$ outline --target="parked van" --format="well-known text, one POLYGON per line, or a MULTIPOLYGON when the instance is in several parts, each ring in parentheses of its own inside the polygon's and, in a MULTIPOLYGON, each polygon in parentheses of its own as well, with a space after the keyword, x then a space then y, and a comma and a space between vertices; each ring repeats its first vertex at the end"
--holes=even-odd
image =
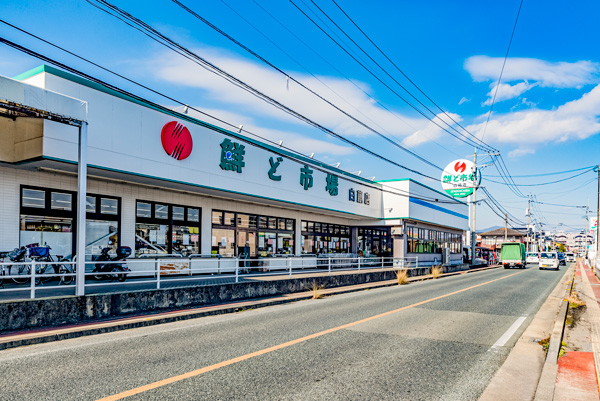
POLYGON ((506 243, 501 243, 501 263, 505 269, 512 267, 525 268, 526 262, 526 249, 524 244, 517 242, 510 242, 506 243))
POLYGON ((546 269, 552 269, 559 270, 559 266, 560 264, 557 252, 540 252, 539 270, 546 269))

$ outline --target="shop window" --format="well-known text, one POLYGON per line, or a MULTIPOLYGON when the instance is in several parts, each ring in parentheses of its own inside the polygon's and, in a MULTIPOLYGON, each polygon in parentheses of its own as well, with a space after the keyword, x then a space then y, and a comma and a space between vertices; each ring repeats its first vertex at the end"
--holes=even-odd
POLYGON ((185 219, 185 208, 183 207, 173 206, 172 210, 173 216, 173 220, 176 221, 184 221, 185 219))
POLYGON ((101 209, 100 212, 102 214, 117 215, 118 213, 118 200, 113 198, 106 198, 102 197, 100 200, 101 209))
POLYGON ((168 207, 167 205, 159 204, 155 204, 154 207, 155 218, 157 219, 166 220, 169 218, 168 211, 168 207))
POLYGON ((285 230, 286 228, 286 223, 285 219, 278 219, 277 224, 277 228, 280 230, 285 230))
MULTIPOLYGON (((137 202, 138 207, 136 223, 136 257, 145 254, 171 254, 181 256, 186 256, 200 253, 200 229, 199 224, 200 208, 187 208, 183 206, 149 202, 137 202), (154 210, 154 216, 149 216, 146 210, 154 210), (143 209, 141 214, 139 209, 140 205, 143 209)), ((221 215, 213 214, 213 219, 221 215)))
POLYGON ((223 212, 219 211, 213 211, 212 214, 212 224, 224 225, 223 224, 223 212))
POLYGON ((199 209, 193 208, 187 208, 187 220, 191 222, 199 222, 200 220, 200 213, 199 209))
POLYGON ((89 213, 96 213, 96 197, 92 196, 87 196, 86 199, 86 212, 89 213))
MULTIPOLYGON (((20 245, 38 244, 42 246, 50 245, 52 255, 65 257, 69 258, 73 256, 75 241, 73 234, 76 221, 75 192, 35 188, 22 188, 20 224, 20 233, 19 237, 20 245)), ((87 195, 85 207, 86 211, 86 258, 91 258, 91 255, 99 253, 104 247, 115 247, 119 246, 120 202, 119 198, 115 198, 95 195, 87 195), (110 203, 110 211, 104 215, 100 214, 102 201, 110 203)))
POLYGON ((277 219, 273 217, 269 217, 268 220, 268 227, 266 228, 274 230, 277 229, 277 219))
POLYGON ((152 214, 151 203, 137 202, 136 212, 136 216, 138 217, 145 218, 152 218, 152 214))
POLYGON ((72 257, 73 242, 72 233, 73 219, 59 218, 40 216, 21 215, 20 230, 19 240, 21 245, 37 244, 43 246, 51 246, 51 254, 68 257, 72 257))
POLYGON ((41 208, 45 208, 45 191, 41 190, 29 189, 23 188, 22 191, 21 203, 23 207, 41 208))
POLYGON ((223 224, 227 226, 235 226, 235 214, 233 213, 224 212, 224 220, 223 224))
POLYGON ((295 224, 293 219, 278 218, 274 217, 250 215, 242 213, 222 212, 226 217, 221 225, 213 219, 212 236, 212 253, 227 256, 241 256, 246 255, 252 257, 259 256, 263 257, 275 254, 293 254, 294 238, 293 228, 295 224), (234 224, 229 226, 230 219, 234 224), (287 230, 289 221, 290 230, 287 230))
POLYGON ((67 193, 55 192, 51 192, 51 209, 59 210, 72 211, 72 195, 67 193))

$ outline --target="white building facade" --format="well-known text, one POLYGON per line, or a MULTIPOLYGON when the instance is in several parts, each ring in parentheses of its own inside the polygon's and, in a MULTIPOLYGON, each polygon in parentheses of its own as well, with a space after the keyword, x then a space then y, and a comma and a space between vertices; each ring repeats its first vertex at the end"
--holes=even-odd
POLYGON ((0 94, 0 101, 11 105, 11 112, 0 114, 0 183, 2 187, 0 215, 0 250, 6 250, 33 243, 48 244, 55 255, 69 256, 75 253, 77 218, 77 168, 80 146, 77 127, 54 119, 46 111, 58 110, 59 115, 80 114, 86 109, 87 145, 83 147, 87 157, 86 236, 86 255, 99 253, 103 247, 130 246, 136 257, 148 254, 205 255, 268 257, 279 254, 321 254, 342 253, 381 256, 418 256, 421 263, 441 263, 444 248, 449 250, 448 264, 462 263, 462 233, 468 227, 467 205, 431 188, 409 179, 375 182, 271 145, 127 95, 48 66, 42 66, 12 79, 0 79, 0 92, 25 94, 22 100, 0 94), (35 106, 36 113, 16 114, 20 101, 24 106, 35 106))

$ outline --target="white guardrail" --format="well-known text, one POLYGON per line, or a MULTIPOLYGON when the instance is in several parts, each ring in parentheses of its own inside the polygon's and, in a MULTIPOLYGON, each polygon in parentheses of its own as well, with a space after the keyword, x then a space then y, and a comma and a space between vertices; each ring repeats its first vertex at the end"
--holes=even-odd
MULTIPOLYGON (((200 255, 193 255, 186 258, 174 255, 157 255, 153 257, 134 258, 106 261, 85 261, 85 288, 120 285, 139 285, 142 289, 154 288, 159 289, 168 283, 172 283, 198 285, 197 281, 206 281, 205 285, 213 285, 217 279, 224 283, 237 282, 247 279, 259 279, 264 276, 283 276, 291 278, 295 275, 315 273, 347 271, 357 271, 393 269, 413 269, 418 267, 418 257, 395 258, 389 257, 358 257, 341 254, 322 256, 313 255, 291 256, 284 255, 257 259, 247 258, 229 258, 200 255)), ((44 296, 49 296, 45 290, 75 288, 76 278, 75 261, 60 261, 44 262, 33 260, 22 262, 0 261, 0 293, 28 290, 30 298, 36 298, 36 292, 44 290, 44 296)))

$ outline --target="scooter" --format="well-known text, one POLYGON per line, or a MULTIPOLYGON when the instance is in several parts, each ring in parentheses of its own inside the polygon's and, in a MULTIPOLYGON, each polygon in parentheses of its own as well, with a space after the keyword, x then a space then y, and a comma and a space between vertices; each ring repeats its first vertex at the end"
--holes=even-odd
POLYGON ((127 257, 131 255, 132 251, 130 247, 122 246, 116 248, 116 257, 111 257, 109 254, 110 248, 107 247, 101 250, 101 254, 93 261, 98 262, 105 261, 108 263, 96 263, 92 273, 100 273, 93 275, 93 278, 97 280, 108 279, 122 282, 126 281, 127 273, 131 271, 125 262, 127 257), (111 263, 115 261, 119 261, 123 263, 111 263))

